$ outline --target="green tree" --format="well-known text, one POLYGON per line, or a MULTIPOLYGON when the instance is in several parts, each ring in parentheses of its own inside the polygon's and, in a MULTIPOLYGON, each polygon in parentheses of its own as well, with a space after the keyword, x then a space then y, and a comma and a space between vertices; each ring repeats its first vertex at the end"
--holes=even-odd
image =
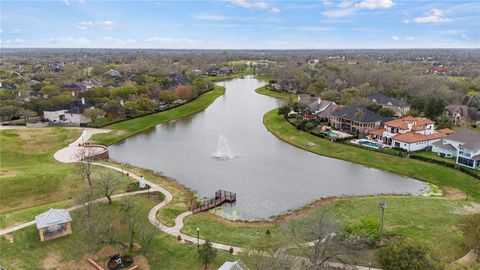
POLYGON ((396 115, 395 111, 394 111, 390 108, 382 108, 380 109, 379 109, 377 113, 384 117, 394 117, 396 115))
POLYGON ((13 118, 18 117, 21 115, 21 111, 22 109, 20 107, 9 105, 5 106, 0 107, 0 117, 10 120, 13 118))
POLYGON ((152 111, 153 111, 155 107, 155 103, 150 99, 146 98, 142 98, 135 100, 135 104, 134 106, 137 111, 147 112, 152 111))
POLYGON ((95 120, 100 117, 103 117, 105 114, 106 113, 102 110, 97 108, 93 108, 89 109, 86 109, 83 114, 83 115, 91 120, 93 125, 95 125, 95 120))
POLYGON ((159 94, 159 99, 165 102, 170 103, 175 100, 177 99, 177 97, 174 91, 168 90, 164 91, 161 91, 159 94))
POLYGON ((381 265, 384 270, 419 270, 428 269, 432 270, 439 269, 443 269, 441 263, 435 259, 430 250, 430 249, 417 241, 401 238, 394 238, 378 251, 378 259, 381 265))
POLYGON ((115 100, 110 100, 112 101, 109 101, 103 105, 103 110, 108 113, 116 115, 122 115, 126 112, 125 111, 123 107, 119 102, 115 100))
POLYGON ((213 247, 211 242, 207 239, 206 239, 205 243, 201 245, 199 249, 198 248, 199 258, 205 270, 206 268, 207 270, 208 265, 216 258, 217 252, 213 247))
POLYGON ((447 116, 443 115, 441 116, 439 116, 435 119, 437 128, 439 129, 446 128, 452 128, 453 126, 453 122, 451 118, 447 116))

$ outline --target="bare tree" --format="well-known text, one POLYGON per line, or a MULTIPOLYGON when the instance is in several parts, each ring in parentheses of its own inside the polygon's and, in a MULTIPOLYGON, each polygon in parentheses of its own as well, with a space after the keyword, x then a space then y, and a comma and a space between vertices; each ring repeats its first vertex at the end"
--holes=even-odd
POLYGON ((110 170, 101 170, 99 173, 99 178, 98 185, 103 194, 107 199, 110 205, 111 203, 112 205, 112 199, 111 197, 114 192, 118 190, 121 184, 121 178, 117 173, 110 170))
POLYGON ((78 174, 80 177, 82 181, 86 181, 91 192, 92 192, 93 186, 93 179, 92 175, 94 170, 94 165, 93 167, 92 161, 87 158, 87 152, 86 148, 83 147, 77 152, 75 157, 79 160, 82 161, 77 163, 78 174))
POLYGON ((131 199, 127 199, 122 202, 122 208, 124 215, 124 219, 127 224, 128 238, 128 244, 130 251, 133 247, 134 241, 134 237, 137 232, 139 228, 141 218, 139 214, 135 209, 136 208, 133 201, 131 199))
POLYGON ((140 236, 140 241, 143 249, 142 253, 144 256, 147 252, 151 243, 154 239, 158 232, 155 227, 151 226, 151 224, 147 224, 147 225, 142 227, 139 234, 140 236))

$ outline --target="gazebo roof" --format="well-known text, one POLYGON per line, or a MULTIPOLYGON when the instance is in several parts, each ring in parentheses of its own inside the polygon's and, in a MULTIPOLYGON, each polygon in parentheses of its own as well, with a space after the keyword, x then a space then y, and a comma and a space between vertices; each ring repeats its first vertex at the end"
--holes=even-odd
POLYGON ((64 209, 49 209, 48 211, 41 214, 35 217, 35 218, 37 229, 45 228, 54 225, 56 225, 72 221, 72 219, 70 215, 68 210, 64 209))

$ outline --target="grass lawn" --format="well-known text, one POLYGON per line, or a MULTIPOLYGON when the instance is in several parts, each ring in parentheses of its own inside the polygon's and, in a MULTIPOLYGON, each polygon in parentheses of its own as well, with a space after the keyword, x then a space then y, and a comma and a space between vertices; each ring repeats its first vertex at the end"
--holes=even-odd
MULTIPOLYGON (((189 245, 179 244, 175 238, 158 231, 145 257, 141 257, 141 250, 128 251, 120 245, 104 245, 96 246, 86 228, 84 219, 82 217, 83 209, 71 212, 73 221, 72 227, 74 234, 41 243, 38 239, 38 234, 36 228, 32 226, 14 233, 9 238, 13 243, 2 237, 0 241, 0 264, 8 269, 26 269, 30 270, 37 269, 92 269, 85 260, 92 257, 101 265, 111 255, 115 253, 136 255, 136 260, 147 261, 150 269, 200 269, 196 245, 189 245)), ((125 228, 126 224, 121 223, 122 216, 120 200, 110 205, 102 202, 94 207, 101 212, 107 212, 111 214, 110 221, 118 226, 116 230, 121 241, 126 242, 125 228)), ((152 226, 147 219, 148 210, 161 200, 158 195, 153 195, 149 198, 145 195, 138 195, 132 197, 138 206, 138 213, 141 217, 140 222, 146 227, 152 226)), ((219 251, 213 267, 214 270, 226 260, 233 259, 228 253, 219 251)), ((139 238, 135 238, 137 243, 139 238)), ((143 266, 147 265, 144 261, 143 266)))
POLYGON ((295 96, 291 94, 283 92, 278 92, 272 91, 268 89, 264 86, 256 89, 255 92, 259 94, 268 96, 281 99, 285 99, 287 100, 295 96))
POLYGON ((203 110, 207 108, 210 104, 214 102, 216 98, 224 94, 224 89, 219 86, 215 86, 214 90, 206 93, 202 95, 193 101, 178 107, 166 111, 153 114, 106 126, 105 128, 113 130, 108 133, 94 135, 91 140, 102 144, 109 145, 118 142, 136 134, 151 128, 159 124, 190 115, 203 110))
MULTIPOLYGON (((4 130, 0 131, 1 142, 0 155, 1 164, 0 185, 0 227, 4 228, 20 222, 30 221, 38 214, 53 207, 64 207, 76 204, 76 200, 86 187, 78 176, 76 165, 60 163, 53 158, 54 153, 79 137, 81 133, 81 129, 74 129, 55 127, 51 128, 4 130)), ((130 179, 123 177, 123 182, 116 193, 124 192, 130 179)), ((94 168, 93 178, 97 177, 99 172, 108 169, 100 168, 94 168)))
POLYGON ((253 71, 249 70, 244 70, 234 74, 225 76, 207 76, 206 79, 213 82, 223 81, 225 80, 229 80, 237 78, 248 75, 253 75, 254 73, 253 71))
MULTIPOLYGON (((268 224, 264 223, 232 222, 223 220, 210 213, 203 213, 194 215, 187 218, 182 232, 195 235, 196 227, 200 228, 201 235, 218 242, 245 246, 259 236, 265 234, 267 229, 273 234, 277 234, 282 226, 287 226, 294 223, 319 217, 324 210, 328 208, 331 213, 341 225, 357 223, 364 217, 380 218, 378 207, 379 201, 386 201, 388 205, 385 215, 385 232, 390 235, 400 235, 423 241, 433 247, 449 261, 457 259, 464 255, 467 251, 462 243, 462 234, 456 226, 459 220, 468 214, 464 207, 474 203, 457 200, 451 200, 440 198, 412 197, 389 196, 387 197, 363 197, 340 199, 333 202, 309 209, 288 221, 268 224)), ((349 257, 350 262, 356 261, 361 264, 365 265, 376 258, 349 257)))
POLYGON ((284 117, 278 115, 276 109, 265 114, 264 119, 264 123, 269 131, 281 139, 289 143, 298 147, 317 154, 361 164, 391 172, 429 182, 442 187, 452 187, 457 188, 469 194, 469 198, 476 201, 480 201, 480 181, 468 175, 457 170, 430 163, 409 159, 401 158, 343 144, 335 143, 331 142, 298 130, 285 121, 284 117))
POLYGON ((4 130, 0 131, 1 148, 0 149, 1 170, 0 193, 0 213, 24 208, 41 205, 61 200, 67 200, 73 197, 75 191, 81 183, 77 183, 71 173, 75 165, 58 163, 52 156, 56 151, 64 147, 69 143, 77 139, 81 135, 81 130, 76 129, 56 128, 44 128, 42 129, 30 129, 4 130))

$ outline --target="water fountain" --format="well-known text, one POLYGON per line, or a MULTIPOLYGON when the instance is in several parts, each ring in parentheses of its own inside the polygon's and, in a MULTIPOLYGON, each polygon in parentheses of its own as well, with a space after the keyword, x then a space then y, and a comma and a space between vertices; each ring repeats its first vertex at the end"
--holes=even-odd
POLYGON ((221 134, 220 134, 218 138, 218 141, 217 150, 214 154, 214 157, 220 159, 226 160, 227 159, 231 159, 235 157, 232 152, 228 144, 228 142, 225 136, 221 134))

